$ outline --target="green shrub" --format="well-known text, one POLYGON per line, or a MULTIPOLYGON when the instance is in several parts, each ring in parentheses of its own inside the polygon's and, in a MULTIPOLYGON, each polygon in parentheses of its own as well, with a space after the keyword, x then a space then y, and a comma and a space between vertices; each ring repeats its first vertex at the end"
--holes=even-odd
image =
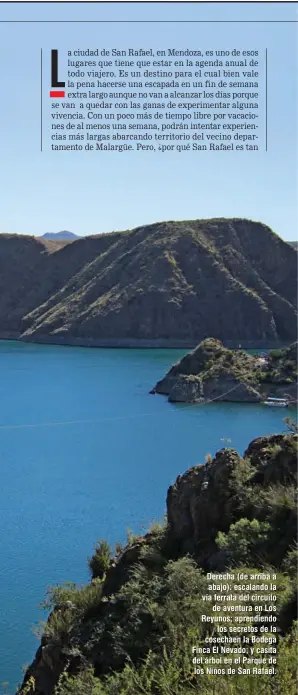
POLYGON ((191 647, 193 643, 193 635, 186 631, 182 638, 179 634, 174 633, 170 648, 163 646, 161 650, 151 649, 143 660, 136 666, 128 659, 126 664, 121 671, 112 673, 106 678, 96 679, 91 669, 87 669, 76 676, 67 676, 62 679, 60 688, 55 690, 54 695, 223 695, 253 695, 258 692, 262 695, 296 695, 297 655, 294 629, 285 639, 279 638, 276 672, 273 678, 269 675, 258 676, 250 675, 194 675, 191 647))
POLYGON ((281 445, 279 444, 273 444, 267 449, 269 450, 271 455, 271 459, 273 459, 283 450, 281 445))
POLYGON ((278 658, 278 666, 271 692, 280 695, 297 695, 297 624, 295 624, 290 634, 286 635, 285 639, 279 641, 278 658))
POLYGON ((121 542, 117 542, 115 545, 115 553, 116 557, 120 556, 122 553, 124 549, 124 547, 122 543, 121 542))
POLYGON ((96 545, 94 554, 88 559, 88 565, 93 579, 98 578, 102 579, 109 567, 112 559, 112 552, 110 547, 108 543, 103 540, 99 540, 96 545))
POLYGON ((84 619, 95 613, 100 604, 102 595, 102 580, 98 578, 92 580, 91 584, 80 586, 71 583, 67 583, 61 586, 49 587, 47 591, 47 596, 41 607, 46 610, 64 610, 68 608, 76 609, 77 615, 84 619))
POLYGON ((165 515, 163 519, 159 521, 151 521, 149 528, 149 533, 153 534, 158 536, 164 534, 167 528, 167 516, 165 515))
POLYGON ((53 695, 105 695, 106 692, 103 688, 103 686, 98 679, 94 677, 94 672, 92 668, 88 668, 82 671, 76 676, 70 676, 65 670, 61 675, 57 685, 55 688, 53 695))
POLYGON ((220 549, 226 550, 232 563, 254 564, 257 559, 259 561, 265 548, 265 544, 267 540, 270 526, 267 522, 261 522, 256 519, 250 521, 246 518, 243 518, 230 526, 228 533, 219 532, 216 539, 216 543, 220 549))
POLYGON ((47 621, 44 628, 43 635, 46 639, 47 643, 53 646, 65 646, 69 644, 70 637, 71 637, 75 628, 78 624, 78 616, 73 608, 61 609, 52 612, 47 621))
POLYGON ((289 550, 284 560, 283 565, 284 571, 294 580, 296 579, 298 571, 298 549, 297 544, 296 546, 289 550))
POLYGON ((269 522, 270 528, 267 539, 267 555, 268 559, 274 566, 279 567, 283 561, 286 555, 295 542, 297 537, 297 491, 295 487, 291 485, 286 486, 279 484, 270 487, 261 493, 262 499, 262 505, 260 505, 260 514, 269 522))
POLYGON ((132 530, 129 527, 126 532, 126 536, 127 536, 126 540, 127 542, 127 546, 131 547, 132 546, 140 540, 140 536, 136 534, 134 534, 132 530))

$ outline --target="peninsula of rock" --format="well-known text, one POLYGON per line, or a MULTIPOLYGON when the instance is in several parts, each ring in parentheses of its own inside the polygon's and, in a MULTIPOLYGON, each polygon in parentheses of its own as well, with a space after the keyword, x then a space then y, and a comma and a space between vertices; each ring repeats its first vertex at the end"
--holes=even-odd
POLYGON ((213 338, 208 338, 203 341, 192 351, 186 355, 176 364, 172 366, 168 372, 153 388, 151 392, 166 395, 169 401, 190 403, 210 401, 245 402, 255 403, 262 401, 269 396, 280 398, 285 398, 294 403, 297 399, 297 343, 293 343, 289 347, 270 351, 266 356, 251 355, 243 350, 232 350, 225 347, 220 341, 213 338))

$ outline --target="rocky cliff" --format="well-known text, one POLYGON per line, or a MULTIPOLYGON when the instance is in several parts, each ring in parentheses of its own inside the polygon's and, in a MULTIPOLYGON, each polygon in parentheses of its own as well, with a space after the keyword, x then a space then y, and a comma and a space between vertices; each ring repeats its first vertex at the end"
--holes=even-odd
POLYGON ((200 343, 194 350, 186 355, 168 371, 164 378, 157 382, 151 393, 167 394, 169 401, 176 402, 224 401, 239 402, 259 402, 268 396, 287 398, 294 403, 297 399, 297 342, 286 348, 270 351, 266 358, 250 355, 242 350, 231 350, 224 347, 220 340, 209 338, 200 343))
MULTIPOLYGON (((200 640, 201 613, 207 610, 201 599, 205 584, 205 573, 243 566, 278 572, 277 626, 280 637, 289 635, 296 612, 295 584, 296 578, 294 545, 296 538, 297 512, 295 493, 297 481, 297 435, 290 433, 259 438, 250 443, 242 458, 234 449, 223 449, 205 463, 191 468, 169 488, 167 496, 167 522, 163 525, 157 525, 143 537, 130 537, 128 545, 118 549, 114 558, 106 543, 101 541, 89 563, 93 576, 91 584, 80 588, 67 586, 53 589, 50 602, 51 612, 33 663, 28 669, 17 695, 115 695, 118 691, 131 695, 191 695, 195 693, 218 694, 222 692, 222 677, 212 682, 194 679, 192 662, 186 657, 192 643, 200 640)), ((287 667, 287 684, 284 690, 276 690, 276 679, 261 680, 264 695, 295 694, 295 655, 287 667)), ((242 692, 256 692, 257 681, 253 683, 241 681, 242 692)), ((225 688, 233 695, 239 693, 240 682, 235 684, 231 678, 225 688)))
POLYGON ((0 235, 0 336, 21 338, 27 340, 75 344, 144 345, 184 345, 190 348, 209 335, 233 343, 273 345, 280 341, 291 341, 296 337, 297 255, 293 248, 263 224, 241 219, 213 219, 181 222, 162 222, 128 231, 81 238, 68 243, 18 235, 0 235))

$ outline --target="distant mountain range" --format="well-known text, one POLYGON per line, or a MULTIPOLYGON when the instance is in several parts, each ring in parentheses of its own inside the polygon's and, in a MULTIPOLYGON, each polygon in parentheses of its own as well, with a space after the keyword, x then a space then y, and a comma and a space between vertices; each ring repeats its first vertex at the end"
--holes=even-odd
POLYGON ((77 235, 69 231, 64 230, 66 231, 62 231, 55 233, 47 233, 43 234, 40 238, 43 238, 53 240, 74 240, 79 238, 77 235))
POLYGON ((42 238, 4 234, 0 234, 0 337, 12 337, 41 342, 126 346, 180 346, 193 347, 206 337, 214 336, 230 347, 232 343, 250 346, 254 343, 270 347, 278 342, 293 342, 296 338, 297 314, 297 252, 264 224, 242 219, 211 219, 161 222, 127 231, 81 237, 74 243, 55 243, 47 237, 42 238))
POLYGON ((289 244, 297 250, 298 248, 298 241, 292 241, 288 242, 289 244))

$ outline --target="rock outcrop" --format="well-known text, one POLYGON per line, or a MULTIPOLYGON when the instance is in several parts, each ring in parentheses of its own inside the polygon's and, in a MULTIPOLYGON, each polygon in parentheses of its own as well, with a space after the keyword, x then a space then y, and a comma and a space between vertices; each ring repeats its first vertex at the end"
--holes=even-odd
POLYGON ((0 234, 0 336, 35 341, 83 345, 134 346, 180 346, 191 348, 201 340, 211 335, 231 344, 274 346, 281 342, 294 340, 296 335, 297 281, 297 255, 294 249, 263 224, 241 219, 213 219, 181 222, 162 222, 137 228, 133 230, 83 237, 70 242, 16 235, 0 234))
POLYGON ((292 401, 297 400, 297 343, 278 351, 273 351, 264 358, 250 355, 241 350, 233 351, 224 347, 219 340, 210 338, 201 342, 193 351, 189 353, 170 369, 163 379, 157 382, 151 393, 157 393, 167 395, 170 402, 185 402, 218 401, 256 403, 261 401, 270 394, 275 397, 288 398, 292 401))
MULTIPOLYGON (((260 485, 265 488, 271 485, 295 485, 297 474, 296 450, 292 443, 297 441, 297 435, 293 435, 293 439, 288 439, 283 435, 274 435, 270 437, 261 437, 252 441, 242 457, 235 450, 225 449, 218 452, 215 457, 204 465, 198 465, 188 470, 183 476, 179 476, 174 485, 169 488, 167 496, 167 514, 170 533, 182 552, 192 552, 209 565, 212 545, 219 530, 226 531, 239 516, 243 502, 239 488, 235 483, 238 475, 244 490, 246 485, 260 485)), ((248 505, 246 512, 252 516, 253 504, 250 510, 248 505)))

